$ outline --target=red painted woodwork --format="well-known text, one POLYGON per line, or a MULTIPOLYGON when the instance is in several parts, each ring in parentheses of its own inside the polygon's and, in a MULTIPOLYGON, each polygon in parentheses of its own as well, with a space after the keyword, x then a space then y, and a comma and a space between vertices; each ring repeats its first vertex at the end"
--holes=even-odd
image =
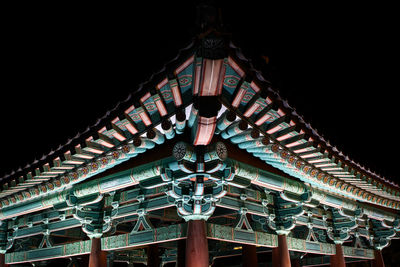
POLYGON ((206 226, 204 220, 195 220, 188 222, 188 228, 186 244, 186 267, 209 267, 209 261, 208 244, 206 234, 206 226))
POLYGON ((291 267, 291 264, 289 251, 288 249, 286 235, 278 235, 278 245, 279 257, 280 267, 291 267))
POLYGON ((101 239, 99 238, 92 238, 91 250, 90 254, 89 263, 89 267, 107 267, 107 254, 106 252, 101 250, 101 239))
POLYGON ((330 266, 339 267, 344 267, 346 266, 344 257, 342 245, 341 244, 337 244, 335 245, 336 249, 336 254, 332 255, 331 254, 330 261, 330 266))
POLYGON ((258 262, 257 255, 256 246, 252 245, 243 244, 242 247, 242 266, 245 267, 254 267, 258 266, 258 262))
POLYGON ((149 245, 147 249, 147 266, 150 267, 159 267, 160 265, 160 260, 158 248, 158 244, 151 244, 153 245, 149 245))
POLYGON ((214 133, 216 126, 217 117, 210 117, 212 118, 203 117, 199 116, 197 129, 196 131, 195 138, 193 143, 195 146, 200 145, 208 145, 211 141, 214 135, 214 133))
POLYGON ((376 267, 385 267, 384 259, 383 259, 381 250, 375 250, 374 253, 375 259, 373 261, 373 266, 376 267))

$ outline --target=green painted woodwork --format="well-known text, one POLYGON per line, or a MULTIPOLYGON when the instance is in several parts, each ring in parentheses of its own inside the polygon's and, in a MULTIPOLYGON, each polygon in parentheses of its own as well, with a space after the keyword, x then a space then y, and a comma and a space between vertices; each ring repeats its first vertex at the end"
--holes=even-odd
MULTIPOLYGON (((172 226, 158 228, 151 231, 147 231, 144 233, 139 232, 132 234, 126 234, 108 237, 104 237, 101 239, 102 245, 102 250, 112 250, 136 247, 156 242, 163 242, 186 238, 186 224, 181 225, 170 225, 172 226)), ((6 253, 6 263, 19 263, 64 257, 68 257, 77 255, 88 254, 90 253, 91 245, 91 240, 81 241, 53 247, 49 248, 43 248, 22 252, 6 253)))
POLYGON ((68 218, 68 219, 52 222, 51 222, 47 224, 41 224, 30 227, 27 227, 20 229, 17 230, 14 236, 14 238, 23 238, 31 236, 40 234, 41 233, 46 229, 52 232, 60 231, 60 230, 73 228, 81 226, 81 222, 77 219, 73 218, 68 218))
MULTIPOLYGON (((99 196, 99 188, 102 193, 115 188, 119 188, 119 181, 125 181, 130 179, 132 173, 136 175, 146 174, 146 176, 141 176, 151 179, 153 175, 158 175, 157 168, 162 169, 165 164, 169 167, 173 161, 170 157, 167 159, 148 164, 96 180, 76 185, 70 189, 56 194, 50 194, 43 198, 41 202, 32 201, 11 209, 7 208, 2 209, 0 213, 8 217, 32 211, 33 207, 38 207, 42 209, 53 206, 56 207, 68 200, 74 205, 81 205, 88 202, 95 201, 99 196), (148 166, 154 167, 148 170, 148 166)), ((361 203, 356 203, 350 200, 346 200, 300 183, 277 175, 273 175, 267 172, 227 158, 227 162, 234 164, 235 167, 229 170, 236 170, 231 176, 238 177, 242 175, 241 179, 248 180, 262 177, 266 183, 283 186, 278 190, 287 189, 283 193, 292 200, 308 200, 301 195, 306 194, 311 195, 311 199, 333 207, 341 207, 345 210, 354 211, 361 207, 365 215, 371 218, 382 220, 389 224, 395 221, 395 215, 388 212, 373 208, 361 203)), ((238 202, 238 200, 230 197, 223 197, 217 204, 217 206, 233 209, 237 209, 241 207, 246 207, 250 213, 262 216, 265 214, 265 209, 261 202, 265 205, 274 203, 272 197, 260 192, 243 188, 238 188, 232 185, 228 182, 227 191, 234 195, 242 197, 248 201, 242 200, 238 202), (252 199, 258 200, 255 202, 250 200, 252 199)), ((134 189, 122 192, 117 199, 106 196, 104 200, 109 207, 114 203, 133 200, 140 196, 141 192, 146 194, 161 193, 165 191, 166 187, 163 186, 149 189, 134 189)), ((134 215, 136 210, 141 207, 136 203, 119 207, 110 214, 116 218, 120 218, 125 216, 134 215), (118 215, 113 214, 118 210, 118 215)), ((14 222, 18 227, 43 220, 38 214, 31 217, 26 217, 22 220, 18 219, 14 222)), ((166 198, 161 198, 156 200, 152 200, 146 204, 155 207, 169 207, 174 203, 166 198)), ((48 219, 71 215, 72 211, 68 209, 68 206, 63 206, 64 212, 53 212, 46 215, 48 219)), ((314 222, 317 227, 323 227, 321 220, 315 219, 314 222)), ((31 234, 39 228, 32 230, 23 230, 27 233, 31 234)), ((303 205, 308 205, 307 201, 303 205)), ((14 227, 10 224, 9 228, 14 227)), ((299 222, 301 225, 301 218, 299 222)))
POLYGON ((315 254, 319 254, 332 255, 336 253, 335 246, 332 244, 305 240, 291 237, 287 237, 288 249, 292 251, 306 252, 315 254))
MULTIPOLYGON (((40 214, 20 216, 12 222, 8 222, 7 242, 13 239, 54 232, 65 229, 83 226, 83 230, 91 236, 100 236, 104 232, 110 229, 113 220, 120 220, 129 217, 134 220, 144 208, 146 212, 164 209, 176 205, 176 199, 164 194, 172 189, 168 186, 183 177, 194 178, 197 174, 183 173, 172 157, 164 159, 95 180, 75 185, 67 190, 53 194, 49 194, 42 198, 39 204, 36 200, 13 207, 1 209, 1 215, 22 214, 30 211, 34 207, 44 208, 57 207, 62 210, 44 212, 40 214), (165 181, 157 187, 147 188, 139 188, 137 183, 141 185, 154 178, 165 181), (131 184, 135 188, 115 193, 121 188, 125 188, 126 184, 131 184), (97 205, 105 208, 104 212, 100 212, 91 210, 97 205)), ((349 235, 354 234, 353 228, 358 226, 358 233, 366 237, 370 235, 363 220, 369 218, 378 222, 385 229, 375 228, 374 233, 376 247, 384 247, 399 227, 399 221, 394 214, 370 207, 365 204, 359 203, 333 195, 296 181, 252 167, 248 165, 231 159, 225 159, 225 170, 216 168, 216 172, 211 174, 213 179, 222 179, 225 184, 225 190, 229 195, 220 197, 214 206, 235 210, 245 209, 247 213, 264 218, 264 223, 268 223, 269 227, 279 232, 291 230, 295 225, 306 225, 310 224, 320 229, 327 230, 332 239, 345 240, 349 235), (243 180, 241 186, 253 183, 259 186, 264 184, 266 192, 261 192, 250 188, 236 187, 237 183, 237 179, 243 180), (320 203, 332 208, 332 215, 317 207, 315 203, 320 203), (323 217, 323 219, 301 215, 305 211, 323 217), (357 225, 352 218, 364 218, 357 225), (271 190, 275 193, 270 194, 271 190)), ((156 237, 142 232, 134 237, 130 235, 125 243, 129 246, 136 242, 156 242, 156 237)), ((247 231, 237 230, 236 239, 245 242, 260 238, 247 231)), ((123 237, 110 236, 110 242, 116 242, 123 237)), ((316 249, 316 244, 306 243, 307 249, 316 249)), ((210 157, 220 161, 221 157, 210 153, 210 157)))
MULTIPOLYGON (((207 223, 207 238, 212 239, 230 242, 243 243, 255 245, 263 247, 278 247, 278 235, 255 231, 251 232, 247 231, 244 235, 243 232, 232 227, 207 223)), ((336 252, 334 244, 310 241, 291 237, 287 237, 288 248, 292 251, 298 251, 316 254, 334 255, 336 252)), ((373 250, 369 249, 356 248, 343 246, 345 256, 349 257, 371 259, 374 257, 373 250)))
POLYGON ((374 259, 374 250, 372 249, 356 248, 354 247, 342 246, 343 250, 343 253, 345 257, 357 258, 362 259, 374 259))
MULTIPOLYGON (((114 220, 118 220, 137 215, 144 207, 148 211, 162 210, 166 208, 174 206, 174 201, 167 196, 163 196, 154 198, 146 199, 144 195, 142 200, 139 202, 128 203, 119 205, 114 209, 107 213, 114 220)), ((54 213, 48 213, 50 220, 46 225, 37 223, 41 221, 43 224, 44 220, 35 219, 35 225, 30 227, 23 225, 17 221, 15 225, 8 225, 11 230, 17 225, 18 232, 17 230, 13 238, 21 238, 41 234, 45 226, 52 232, 58 231, 62 229, 66 229, 81 226, 81 222, 74 218, 69 218, 62 220, 55 220, 59 218, 58 213, 51 215, 54 213), (24 226, 18 230, 18 225, 24 226)), ((274 205, 273 199, 270 197, 269 201, 265 198, 262 204, 250 199, 246 199, 244 195, 237 195, 236 197, 230 196, 225 196, 217 203, 217 207, 221 207, 231 209, 232 211, 236 211, 240 209, 246 209, 247 213, 263 217, 268 215, 271 211, 269 211, 266 205, 274 205)), ((296 217, 296 225, 306 225, 311 221, 313 226, 322 229, 328 229, 328 223, 317 217, 310 217, 302 215, 296 217)), ((312 214, 321 216, 325 210, 321 209, 303 207, 308 213, 312 210, 312 214)), ((134 189, 129 192, 125 192, 126 196, 131 195, 133 199, 137 199, 139 189, 134 189)), ((363 228, 359 226, 358 230, 362 236, 369 236, 369 233, 363 228)), ((252 190, 247 189, 246 192, 250 194, 252 190)), ((330 213, 328 213, 326 217, 331 218, 330 213)), ((361 225, 361 220, 358 224, 361 225)), ((273 195, 266 195, 269 197, 273 195)))
POLYGON ((107 220, 105 216, 103 208, 104 204, 102 200, 95 203, 91 203, 82 207, 76 207, 74 215, 73 213, 74 218, 78 219, 82 224, 82 230, 91 238, 100 238, 104 233, 108 232, 111 228, 112 221, 109 219, 107 220))
MULTIPOLYGON (((150 230, 139 231, 132 233, 106 237, 101 238, 102 246, 102 250, 114 250, 138 247, 157 242, 166 242, 186 238, 187 224, 177 224, 150 230)), ((91 241, 87 240, 46 248, 41 248, 28 251, 8 253, 6 255, 6 263, 19 263, 36 261, 61 257, 68 257, 90 253, 91 241)), ((236 242, 257 245, 263 247, 278 247, 277 235, 254 231, 245 231, 227 226, 212 224, 207 224, 207 238, 212 239, 230 242, 236 242)), ((320 254, 331 255, 335 253, 335 248, 333 244, 310 241, 291 237, 287 237, 287 241, 289 250, 320 254)), ((373 250, 343 246, 344 253, 346 257, 373 259, 373 250)))
MULTIPOLYGON (((105 155, 98 157, 96 161, 86 165, 80 166, 62 174, 63 176, 58 179, 54 179, 53 181, 42 185, 37 188, 31 188, 26 193, 17 195, 19 197, 14 197, 12 201, 2 201, 2 207, 10 207, 31 200, 29 199, 40 197, 51 192, 59 192, 72 184, 76 184, 83 181, 112 167, 138 155, 138 153, 143 153, 145 149, 135 147, 131 144, 127 144, 118 148, 114 148, 105 155)), ((70 154, 65 156, 71 160, 80 161, 71 157, 70 154)))
POLYGON ((301 202, 294 202, 288 201, 282 197, 282 193, 281 195, 276 194, 274 198, 274 214, 273 212, 274 217, 270 220, 268 220, 268 226, 279 234, 288 234, 296 225, 296 218, 304 213, 303 207, 301 202))
POLYGON ((22 252, 6 253, 6 263, 11 264, 17 263, 32 262, 42 260, 73 256, 86 254, 90 254, 91 244, 91 240, 81 241, 53 247, 47 248, 43 248, 27 251, 22 252))
POLYGON ((227 181, 231 179, 220 175, 218 172, 224 171, 225 167, 224 161, 227 156, 227 150, 224 144, 220 142, 205 147, 201 150, 196 149, 190 145, 183 142, 177 142, 173 149, 173 155, 177 162, 164 167, 162 174, 160 174, 162 180, 169 185, 166 194, 175 199, 175 204, 179 215, 187 221, 192 220, 206 220, 213 214, 216 204, 226 193, 228 188, 227 181))
POLYGON ((102 250, 114 250, 118 249, 131 248, 145 245, 157 242, 163 242, 176 240, 186 238, 186 234, 187 228, 186 224, 176 224, 166 227, 162 227, 154 229, 150 231, 139 231, 134 233, 118 235, 106 237, 102 237, 102 250))
POLYGON ((361 207, 364 213, 369 216, 382 220, 393 221, 396 219, 396 215, 392 213, 375 208, 363 203, 358 203, 352 200, 339 197, 339 196, 331 194, 327 192, 291 179, 290 179, 258 169, 249 165, 230 159, 225 161, 233 167, 235 176, 240 176, 249 180, 253 183, 273 190, 286 192, 285 191, 298 195, 298 199, 302 199, 301 195, 305 193, 311 193, 311 198, 322 204, 333 207, 338 207, 349 210, 355 210, 361 207))
POLYGON ((36 211, 50 208, 57 204, 62 203, 71 195, 78 197, 89 197, 90 195, 109 192, 135 185, 140 181, 154 177, 156 175, 160 175, 160 172, 157 173, 157 168, 161 168, 162 164, 170 161, 167 159, 164 161, 159 161, 150 165, 143 165, 131 170, 124 171, 119 173, 76 185, 73 188, 51 194, 48 194, 42 197, 37 198, 29 202, 25 202, 11 207, 4 208, 0 210, 0 218, 1 220, 36 211), (148 167, 153 166, 153 169, 148 167))
POLYGON ((277 247, 278 243, 277 236, 272 234, 265 233, 256 231, 251 232, 239 230, 232 227, 207 223, 207 236, 208 238, 222 241, 242 243, 251 244, 260 246, 271 247, 277 247))
POLYGON ((370 221, 372 228, 372 233, 370 237, 370 241, 374 248, 380 250, 381 250, 390 244, 390 239, 396 235, 396 230, 391 227, 386 225, 381 221, 380 221, 372 219, 370 221))
POLYGON ((357 216, 353 217, 346 215, 342 212, 339 210, 335 209, 331 209, 332 217, 332 223, 331 227, 328 227, 327 232, 328 237, 336 244, 341 244, 346 240, 350 238, 350 230, 357 228, 357 221, 356 223, 357 216))
POLYGON ((221 207, 237 211, 241 208, 246 208, 249 214, 256 214, 262 216, 266 214, 265 208, 266 209, 267 202, 265 201, 264 200, 264 205, 254 202, 240 199, 240 197, 236 198, 229 196, 224 196, 224 197, 220 199, 220 200, 216 205, 217 207, 221 207))
MULTIPOLYGON (((400 193, 398 189, 380 181, 362 168, 353 168, 354 163, 345 158, 340 157, 318 138, 309 136, 303 132, 310 132, 306 124, 296 125, 284 111, 289 107, 285 101, 278 101, 271 94, 273 90, 262 80, 251 74, 251 68, 241 68, 247 65, 245 60, 234 56, 233 51, 229 56, 224 52, 221 92, 215 93, 228 110, 217 120, 217 133, 275 167, 317 188, 322 188, 364 202, 369 202, 396 209, 400 209, 400 193), (271 141, 268 145, 251 132, 264 134, 271 141), (247 129, 237 127, 240 122, 233 122, 238 114, 241 118, 247 129), (377 190, 382 193, 378 195, 373 190, 377 190), (243 79, 244 76, 253 78, 243 79)), ((142 89, 140 95, 135 95, 140 104, 121 111, 117 118, 106 118, 104 127, 92 136, 74 147, 73 151, 63 151, 64 155, 50 160, 42 166, 35 166, 35 170, 20 177, 14 177, 2 186, 0 207, 11 207, 52 192, 59 191, 69 186, 83 181, 154 147, 156 143, 161 145, 164 135, 156 142, 138 135, 151 130, 159 124, 170 121, 170 117, 176 114, 184 114, 182 110, 195 102, 194 98, 199 94, 197 84, 201 84, 201 70, 205 61, 198 56, 194 43, 178 61, 180 65, 161 81, 153 81, 156 88, 142 89), (141 140, 138 144, 133 145, 130 141, 141 140)), ((280 180, 262 176, 254 178, 255 183, 286 191, 303 190, 297 184, 290 182, 282 185, 280 180)), ((175 125, 169 125, 164 134, 171 139, 176 132, 182 133, 186 124, 185 115, 175 125)), ((187 126, 194 129, 198 126, 193 122, 198 118, 197 109, 202 108, 192 106, 187 126)), ((143 176, 139 175, 136 181, 140 182, 141 177, 146 180, 160 172, 156 167, 143 170, 143 176)), ((108 192, 108 186, 114 188, 112 181, 102 184, 100 191, 108 192)), ((246 186, 244 179, 234 178, 232 184, 246 186)), ((132 185, 126 176, 126 181, 120 179, 121 187, 132 185)), ((45 207, 31 205, 32 210, 45 207)), ((9 217, 0 215, 0 219, 9 217)), ((84 193, 88 188, 81 188, 84 193)))
POLYGON ((23 227, 32 227, 34 224, 43 223, 48 220, 50 223, 55 220, 58 219, 62 220, 69 216, 73 215, 73 208, 71 207, 66 208, 68 209, 59 210, 61 211, 55 210, 49 210, 36 214, 29 214, 15 218, 15 220, 8 220, 8 229, 12 229, 14 227, 20 228, 23 227))
MULTIPOLYGON (((103 118, 104 127, 85 140, 81 140, 54 159, 25 173, 20 177, 12 177, 0 186, 0 253, 4 253, 12 247, 14 240, 44 235, 38 249, 7 254, 6 260, 11 263, 40 260, 88 253, 91 241, 83 241, 52 247, 51 234, 68 229, 80 227, 90 237, 100 237, 121 222, 137 221, 130 234, 102 237, 103 250, 114 250, 185 238, 186 223, 154 229, 147 216, 156 211, 176 207, 177 214, 186 220, 208 219, 216 208, 241 212, 235 227, 207 224, 208 238, 271 247, 277 247, 277 236, 271 233, 287 234, 296 226, 310 228, 306 240, 288 236, 289 250, 330 255, 335 253, 334 245, 323 242, 312 241, 310 236, 316 234, 319 241, 331 240, 335 243, 342 243, 352 235, 365 237, 375 249, 385 248, 400 229, 400 219, 397 214, 367 205, 369 203, 400 210, 400 190, 341 155, 327 144, 305 123, 297 124, 294 113, 290 113, 291 108, 269 85, 249 68, 243 57, 235 55, 235 48, 231 45, 229 57, 225 50, 217 54, 223 61, 220 87, 211 93, 206 105, 202 104, 202 80, 206 74, 204 53, 217 52, 207 48, 199 50, 193 44, 176 63, 168 65, 171 72, 160 80, 149 82, 156 88, 142 88, 129 108, 118 113, 117 118, 103 118), (218 107, 206 112, 217 112, 224 105, 221 115, 212 126, 203 130, 202 134, 211 138, 216 134, 275 168, 289 175, 284 177, 226 157, 226 146, 217 142, 202 150, 183 143, 174 147, 173 156, 98 179, 86 180, 161 144, 181 134, 192 132, 197 134, 204 111, 211 106, 211 97, 218 107), (246 213, 252 215, 253 220, 261 225, 265 232, 254 231, 247 220, 246 213), (177 120, 173 126, 172 115, 177 120)), ((345 257, 373 259, 373 250, 343 246, 345 257)))
POLYGON ((165 196, 156 197, 150 199, 119 206, 111 212, 112 219, 116 219, 134 215, 139 215, 139 214, 144 208, 146 212, 149 212, 155 210, 165 209, 174 206, 174 199, 165 195, 165 196))

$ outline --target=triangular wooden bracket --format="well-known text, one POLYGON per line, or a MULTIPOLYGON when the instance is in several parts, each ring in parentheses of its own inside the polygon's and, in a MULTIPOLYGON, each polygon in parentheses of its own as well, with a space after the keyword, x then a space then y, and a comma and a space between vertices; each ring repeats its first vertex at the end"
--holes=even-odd
POLYGON ((309 229, 308 234, 306 240, 307 241, 312 241, 319 242, 313 230, 313 221, 312 217, 313 213, 310 211, 307 212, 308 219, 307 228, 309 229))
POLYGON ((246 208, 242 208, 239 210, 238 219, 235 228, 235 230, 239 230, 243 231, 244 230, 246 231, 253 232, 253 230, 247 218, 247 210, 246 208))
POLYGON ((131 233, 132 234, 145 231, 152 231, 154 228, 152 224, 148 218, 144 209, 139 209, 137 212, 139 217, 131 233))
POLYGON ((310 241, 319 242, 312 228, 313 227, 309 227, 308 235, 307 236, 306 241, 310 241))
POLYGON ((43 237, 41 242, 38 248, 49 248, 53 246, 52 241, 50 239, 50 232, 47 230, 45 230, 43 234, 43 237))

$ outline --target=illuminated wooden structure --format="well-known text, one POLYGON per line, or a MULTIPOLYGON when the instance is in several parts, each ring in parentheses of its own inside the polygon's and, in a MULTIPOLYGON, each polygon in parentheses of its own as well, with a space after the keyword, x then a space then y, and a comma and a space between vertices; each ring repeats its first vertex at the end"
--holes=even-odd
POLYGON ((30 262, 47 263, 63 257, 72 266, 105 266, 123 262, 128 266, 138 263, 145 263, 149 266, 169 265, 186 266, 208 266, 220 258, 242 253, 243 267, 271 262, 276 266, 327 264, 345 266, 345 260, 374 260, 377 266, 383 266, 382 251, 399 230, 400 190, 398 186, 372 173, 350 159, 328 143, 285 101, 230 41, 211 24, 204 24, 202 33, 172 61, 89 130, 35 164, 3 179, 0 195, 0 266, 30 262), (267 254, 263 261, 258 261, 257 254, 267 254))

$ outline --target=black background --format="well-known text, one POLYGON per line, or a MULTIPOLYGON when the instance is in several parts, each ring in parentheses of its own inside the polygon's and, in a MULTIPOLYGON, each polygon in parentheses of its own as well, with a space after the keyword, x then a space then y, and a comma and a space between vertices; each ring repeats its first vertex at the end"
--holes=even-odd
MULTIPOLYGON (((148 2, 143 6, 21 6, 9 8, 2 27, 0 121, 2 138, 1 147, 0 177, 40 158, 92 124, 136 88, 176 55, 179 49, 185 47, 195 34, 195 3, 173 3, 148 2)), ((268 56, 270 60, 268 65, 260 63, 258 67, 271 71, 274 84, 284 98, 322 135, 341 151, 355 161, 393 181, 399 182, 398 167, 398 109, 399 45, 397 24, 394 7, 370 5, 353 6, 339 5, 260 6, 258 1, 235 4, 229 1, 222 3, 223 22, 232 34, 235 44, 243 48, 244 55, 261 63, 261 56, 268 56)))

